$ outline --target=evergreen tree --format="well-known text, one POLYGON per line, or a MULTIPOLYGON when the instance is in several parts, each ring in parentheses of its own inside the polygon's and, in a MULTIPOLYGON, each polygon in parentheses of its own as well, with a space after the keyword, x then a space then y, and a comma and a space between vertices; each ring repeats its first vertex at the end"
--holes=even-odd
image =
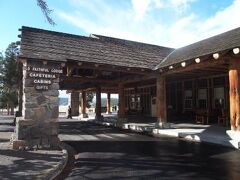
POLYGON ((16 61, 16 57, 19 51, 19 49, 17 43, 11 43, 8 47, 5 52, 5 56, 1 58, 0 69, 1 67, 0 80, 0 97, 1 105, 3 108, 7 108, 9 115, 9 108, 11 111, 12 116, 14 113, 14 107, 16 107, 18 103, 18 99, 19 83, 21 80, 19 79, 21 71, 19 70, 20 66, 16 61))
POLYGON ((5 106, 6 102, 5 104, 5 99, 3 95, 3 83, 2 79, 3 75, 3 56, 1 52, 0 54, 0 109, 2 109, 7 108, 5 106))

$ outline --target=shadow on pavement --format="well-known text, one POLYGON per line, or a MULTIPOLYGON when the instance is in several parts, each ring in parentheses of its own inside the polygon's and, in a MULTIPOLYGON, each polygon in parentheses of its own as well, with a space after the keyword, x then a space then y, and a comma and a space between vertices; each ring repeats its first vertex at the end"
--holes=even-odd
POLYGON ((76 148, 78 154, 76 157, 75 167, 69 177, 69 179, 73 179, 77 178, 84 179, 236 179, 240 177, 240 171, 238 168, 240 163, 236 158, 240 159, 240 154, 228 148, 222 148, 218 149, 216 146, 202 145, 190 143, 183 141, 174 140, 169 142, 170 141, 162 141, 134 142, 130 141, 126 142, 102 142, 68 142, 68 144, 76 148), (235 171, 231 169, 235 167, 235 171))
POLYGON ((60 161, 62 157, 60 153, 56 154, 52 153, 51 154, 43 152, 39 153, 38 151, 34 152, 25 151, 21 151, 21 152, 13 150, 7 149, 0 149, 0 157, 1 161, 0 168, 0 179, 39 179, 42 175, 44 178, 44 174, 40 174, 44 172, 48 173, 47 172, 47 170, 52 168, 60 161))

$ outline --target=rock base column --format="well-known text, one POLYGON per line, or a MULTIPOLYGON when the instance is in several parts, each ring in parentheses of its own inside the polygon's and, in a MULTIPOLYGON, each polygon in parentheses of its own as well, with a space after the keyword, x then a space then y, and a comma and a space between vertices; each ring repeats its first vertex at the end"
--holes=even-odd
POLYGON ((59 74, 62 73, 61 66, 60 64, 48 64, 47 62, 37 61, 23 60, 23 108, 22 113, 23 117, 17 118, 16 125, 16 129, 12 141, 14 149, 17 149, 26 147, 33 148, 31 147, 44 148, 58 148, 59 141, 58 136, 58 119, 59 109, 58 111, 59 101, 58 97, 59 93, 59 74))

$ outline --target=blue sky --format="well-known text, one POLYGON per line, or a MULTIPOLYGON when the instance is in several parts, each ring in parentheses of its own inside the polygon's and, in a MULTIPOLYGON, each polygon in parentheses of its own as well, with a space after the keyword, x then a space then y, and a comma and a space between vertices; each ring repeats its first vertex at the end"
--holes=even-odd
POLYGON ((23 26, 27 26, 87 36, 92 33, 149 43, 176 48, 181 47, 226 31, 236 28, 240 26, 240 9, 240 0, 46 0, 50 9, 53 9, 52 17, 57 24, 54 26, 49 25, 44 18, 40 9, 37 5, 35 0, 0 0, 0 16, 1 20, 0 33, 0 52, 3 52, 11 42, 20 40, 17 36, 21 33, 17 30, 23 26))
POLYGON ((87 36, 91 33, 99 34, 156 44, 164 46, 176 47, 180 47, 223 32, 240 26, 239 16, 240 18, 240 0, 47 0, 49 7, 54 10, 52 16, 57 25, 53 26, 49 25, 44 18, 40 10, 37 6, 35 0, 0 0, 0 15, 1 19, 0 34, 0 51, 4 51, 10 42, 20 40, 17 36, 20 32, 18 30, 22 25, 41 28, 50 30, 59 31, 87 36))

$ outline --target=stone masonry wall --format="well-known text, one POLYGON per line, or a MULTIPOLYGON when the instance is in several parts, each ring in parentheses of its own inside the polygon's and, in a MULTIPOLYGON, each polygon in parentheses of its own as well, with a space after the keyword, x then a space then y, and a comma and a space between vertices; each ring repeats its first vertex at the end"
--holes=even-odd
POLYGON ((52 64, 40 61, 27 61, 23 63, 23 117, 17 119, 16 132, 16 141, 20 140, 24 140, 28 146, 36 146, 34 145, 52 147, 57 146, 58 142, 58 108, 59 104, 58 99, 59 91, 59 77, 61 66, 60 64, 52 64), (50 72, 46 71, 49 70, 50 72))

